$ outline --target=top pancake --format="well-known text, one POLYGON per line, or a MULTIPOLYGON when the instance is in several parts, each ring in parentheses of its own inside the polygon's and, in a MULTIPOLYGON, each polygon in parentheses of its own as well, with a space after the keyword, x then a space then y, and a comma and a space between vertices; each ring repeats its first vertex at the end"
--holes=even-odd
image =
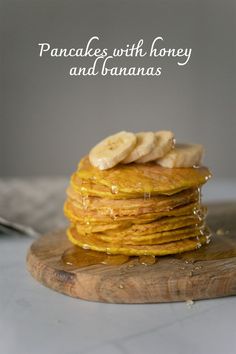
POLYGON ((171 195, 185 189, 198 187, 205 183, 211 176, 210 172, 206 167, 190 168, 165 168, 160 166, 155 163, 148 163, 144 164, 132 163, 128 165, 123 165, 119 164, 111 169, 105 170, 100 170, 90 164, 88 157, 84 157, 80 162, 77 173, 72 178, 71 182, 74 188, 76 188, 78 192, 84 195, 97 196, 106 197, 112 199, 133 198, 145 195, 159 195, 157 194, 171 195))

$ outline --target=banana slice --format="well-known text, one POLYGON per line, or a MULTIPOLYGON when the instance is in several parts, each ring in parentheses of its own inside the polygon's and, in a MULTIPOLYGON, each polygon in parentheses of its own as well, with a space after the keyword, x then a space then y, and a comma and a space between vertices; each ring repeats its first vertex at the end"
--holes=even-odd
POLYGON ((140 163, 144 163, 156 160, 156 159, 161 158, 169 152, 174 146, 174 136, 173 132, 169 131, 159 131, 155 133, 155 146, 152 151, 137 160, 136 162, 140 163))
POLYGON ((135 134, 128 132, 123 131, 116 134, 110 136, 106 138, 99 143, 90 151, 89 155, 89 159, 92 165, 102 170, 108 169, 113 167, 126 158, 129 153, 135 148, 137 138, 136 138, 135 134))
POLYGON ((149 153, 155 146, 155 134, 152 132, 141 132, 136 134, 137 141, 135 147, 130 153, 122 162, 122 163, 127 164, 135 161, 149 153))
POLYGON ((162 158, 157 160, 156 162, 163 167, 172 168, 177 167, 175 168, 182 167, 191 167, 198 166, 200 163, 203 156, 204 150, 203 146, 199 144, 176 144, 175 148, 162 158))

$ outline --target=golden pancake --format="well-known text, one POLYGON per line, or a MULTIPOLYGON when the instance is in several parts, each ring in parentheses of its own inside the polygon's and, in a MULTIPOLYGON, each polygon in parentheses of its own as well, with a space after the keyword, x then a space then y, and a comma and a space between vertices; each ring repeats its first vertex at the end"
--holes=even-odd
POLYGON ((148 213, 155 213, 166 210, 169 210, 184 204, 195 202, 199 201, 200 195, 198 189, 193 189, 185 190, 171 196, 165 196, 161 195, 144 199, 144 198, 127 199, 119 200, 115 200, 93 197, 84 197, 77 194, 70 187, 67 192, 68 194, 68 201, 72 203, 76 209, 82 209, 81 213, 86 213, 86 215, 91 211, 99 211, 100 214, 105 215, 111 215, 111 209, 114 216, 131 216, 129 217, 137 216, 148 213))
MULTIPOLYGON (((182 239, 195 237, 200 235, 203 229, 203 225, 200 227, 189 227, 173 230, 144 235, 142 236, 133 236, 119 237, 119 233, 115 236, 108 235, 104 233, 99 233, 87 235, 87 237, 94 237, 98 240, 102 240, 111 244, 132 245, 148 245, 166 243, 172 241, 180 240, 182 239)), ((79 236, 79 234, 77 229, 75 225, 76 230, 79 236)))
POLYGON ((152 233, 166 231, 184 227, 188 226, 192 226, 201 224, 204 219, 194 215, 187 215, 183 217, 182 216, 172 217, 165 217, 151 222, 140 224, 133 224, 129 222, 114 223, 108 224, 84 224, 75 222, 76 228, 78 232, 84 235, 92 233, 103 232, 108 235, 112 235, 117 233, 123 237, 130 235, 136 235, 140 236, 152 233))
MULTIPOLYGON (((203 219, 197 216, 193 215, 187 215, 189 216, 171 217, 166 217, 155 221, 150 223, 135 225, 133 224, 127 227, 121 226, 114 229, 106 229, 101 230, 108 236, 117 237, 121 238, 129 236, 141 236, 159 232, 169 231, 191 226, 192 227, 201 225, 203 223, 203 219)), ((77 231, 80 233, 81 229, 80 225, 76 224, 77 231)))
POLYGON ((166 231, 188 226, 201 224, 201 223, 205 218, 207 212, 203 209, 201 212, 201 217, 192 214, 181 216, 174 216, 159 218, 146 222, 141 223, 126 221, 121 222, 117 223, 115 222, 108 224, 85 223, 73 221, 78 231, 78 232, 84 235, 94 233, 100 232, 104 232, 108 235, 112 235, 114 233, 118 233, 123 236, 130 235, 143 235, 161 231, 166 231))
POLYGON ((76 227, 78 230, 78 232, 85 235, 88 234, 100 232, 106 232, 112 230, 120 230, 124 228, 128 228, 131 224, 128 222, 122 222, 120 223, 102 224, 87 224, 75 223, 76 227))
MULTIPOLYGON (((168 223, 165 216, 165 220, 163 223, 161 222, 162 218, 157 220, 146 223, 140 224, 135 224, 128 222, 124 222, 108 224, 83 224, 79 222, 74 223, 79 234, 86 235, 101 232, 105 233, 106 235, 111 236, 118 234, 123 236, 134 235, 140 236, 145 235, 149 233, 167 231, 188 226, 200 225, 202 223, 202 219, 197 218, 191 215, 186 215, 180 220, 172 220, 168 223)), ((175 217, 171 217, 167 219, 175 219, 175 217)))
MULTIPOLYGON (((167 211, 169 211, 182 206, 190 203, 197 202, 197 200, 194 196, 190 196, 184 200, 178 200, 178 198, 171 200, 165 203, 161 203, 151 206, 142 206, 141 201, 140 202, 140 206, 135 208, 123 208, 125 209, 119 208, 114 208, 118 205, 113 206, 111 203, 109 207, 108 205, 102 208, 90 208, 89 206, 84 209, 76 201, 69 199, 67 201, 69 205, 74 211, 76 214, 80 214, 81 217, 85 217, 91 215, 95 215, 99 213, 100 216, 105 218, 108 216, 114 219, 125 217, 131 219, 137 217, 137 218, 141 216, 149 214, 152 215, 167 211)), ((128 200, 126 202, 128 205, 128 200)))
POLYGON ((101 198, 112 199, 112 200, 130 198, 134 198, 138 197, 137 193, 132 193, 130 192, 128 196, 127 193, 123 193, 121 192, 117 193, 115 188, 111 189, 105 186, 96 184, 89 180, 82 180, 78 177, 77 173, 74 173, 71 177, 70 184, 73 188, 78 193, 83 196, 92 196, 101 198))
POLYGON ((85 249, 89 249, 101 252, 105 252, 111 254, 123 254, 133 256, 147 255, 162 256, 172 254, 180 253, 191 250, 198 249, 202 245, 207 242, 208 238, 203 235, 178 241, 170 242, 162 244, 152 245, 143 245, 139 246, 133 245, 113 245, 103 241, 98 240, 94 237, 87 237, 82 235, 78 235, 74 228, 68 228, 67 233, 68 237, 71 242, 85 249))
POLYGON ((204 210, 199 203, 191 203, 171 209, 167 208, 163 211, 152 213, 148 213, 142 214, 137 217, 123 216, 119 216, 113 213, 113 209, 110 209, 110 215, 103 215, 100 210, 94 211, 85 210, 83 211, 75 206, 70 200, 67 200, 64 205, 64 213, 72 223, 81 223, 82 225, 99 224, 110 224, 114 222, 116 223, 127 222, 138 224, 147 223, 159 219, 163 217, 172 216, 177 216, 195 214, 204 214, 204 210))
POLYGON ((209 178, 211 176, 209 171, 206 167, 192 168, 165 168, 161 167, 155 163, 150 163, 142 164, 132 163, 128 165, 118 165, 111 169, 107 170, 100 170, 92 166, 87 156, 81 160, 77 174, 76 174, 79 179, 88 181, 93 183, 93 184, 105 186, 110 190, 108 198, 114 199, 114 194, 118 198, 120 193, 127 196, 131 195, 142 196, 146 194, 156 195, 160 194, 171 195, 176 193, 184 189, 192 188, 200 186, 206 182, 209 178))
POLYGON ((99 216, 110 216, 114 219, 121 217, 126 216, 130 218, 137 217, 141 216, 145 214, 153 214, 173 209, 180 206, 199 201, 199 192, 192 190, 186 190, 188 191, 183 191, 174 195, 166 197, 163 196, 153 197, 146 199, 139 198, 133 199, 112 201, 108 199, 99 201, 100 198, 96 198, 86 197, 84 201, 68 198, 67 202, 69 206, 73 209, 76 214, 80 214, 81 217, 86 216, 93 215, 99 212, 99 216))

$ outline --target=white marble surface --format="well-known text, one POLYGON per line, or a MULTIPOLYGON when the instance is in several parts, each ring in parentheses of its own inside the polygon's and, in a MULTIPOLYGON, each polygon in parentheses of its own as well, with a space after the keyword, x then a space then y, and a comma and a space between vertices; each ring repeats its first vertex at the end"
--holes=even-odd
MULTIPOLYGON (((25 258, 27 250, 32 240, 28 237, 12 235, 8 236, 0 235, 0 354, 128 354, 132 353, 139 354, 212 354, 236 354, 236 297, 195 302, 191 308, 184 303, 178 303, 143 305, 125 305, 93 303, 70 298, 50 290, 33 280, 27 272, 25 265, 25 258)), ((236 200, 236 181, 212 181, 204 192, 206 201, 236 200)))

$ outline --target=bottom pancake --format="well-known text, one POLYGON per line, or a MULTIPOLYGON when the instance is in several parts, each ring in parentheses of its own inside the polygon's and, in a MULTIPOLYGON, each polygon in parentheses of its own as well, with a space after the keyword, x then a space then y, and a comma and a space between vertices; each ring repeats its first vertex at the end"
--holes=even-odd
POLYGON ((170 242, 162 244, 154 245, 141 245, 143 246, 128 245, 110 244, 92 237, 87 237, 83 235, 80 235, 77 233, 75 228, 69 228, 67 231, 68 238, 72 243, 81 247, 85 249, 89 249, 94 250, 99 252, 103 252, 111 254, 120 254, 132 256, 149 255, 157 256, 161 256, 180 253, 197 249, 209 241, 209 233, 207 236, 203 235, 178 241, 170 242))

